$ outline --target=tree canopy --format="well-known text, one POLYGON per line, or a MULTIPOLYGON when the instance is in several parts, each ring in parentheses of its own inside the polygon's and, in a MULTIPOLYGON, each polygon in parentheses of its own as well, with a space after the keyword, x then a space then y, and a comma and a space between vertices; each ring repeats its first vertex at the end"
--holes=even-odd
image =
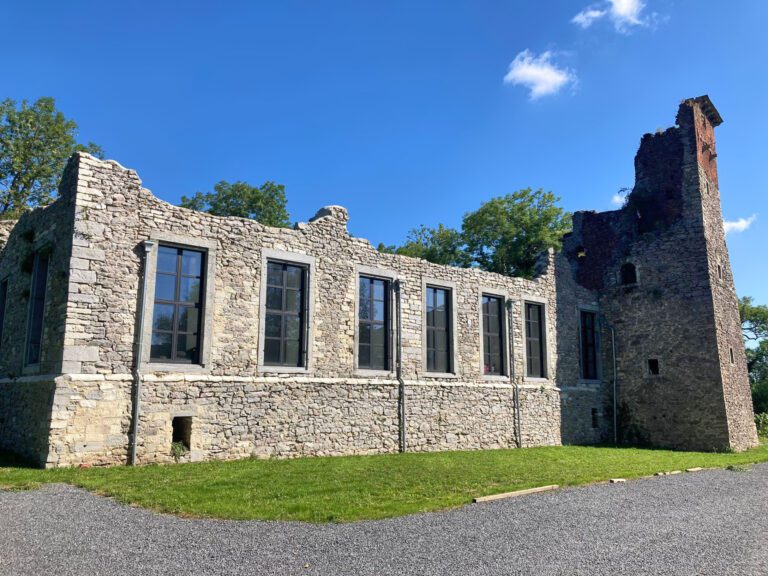
POLYGON ((559 248, 562 235, 570 230, 570 217, 558 204, 560 199, 550 192, 528 188, 486 201, 475 211, 464 215, 461 231, 439 224, 437 228, 430 228, 423 225, 411 231, 402 247, 379 245, 379 250, 403 255, 419 257, 435 263, 467 267, 476 266, 489 271, 510 275, 530 277, 533 273, 536 260, 539 254, 550 247, 559 248))
POLYGON ((221 181, 214 186, 213 192, 198 192, 192 197, 182 196, 180 206, 220 216, 232 216, 253 219, 267 226, 278 227, 289 227, 290 223, 284 186, 270 181, 266 182, 259 187, 240 181, 231 184, 225 181, 221 181))
POLYGON ((20 104, 10 98, 0 102, 0 219, 15 219, 28 209, 47 204, 54 199, 60 177, 68 159, 75 151, 82 150, 101 158, 103 154, 102 149, 94 143, 78 144, 76 140, 78 126, 75 121, 67 118, 57 109, 53 98, 43 97, 31 104, 23 99, 20 104))
POLYGON ((747 362, 752 394, 754 409, 756 413, 768 413, 768 305, 756 305, 751 297, 744 297, 739 300, 739 308, 743 333, 745 340, 753 344, 746 350, 747 362))

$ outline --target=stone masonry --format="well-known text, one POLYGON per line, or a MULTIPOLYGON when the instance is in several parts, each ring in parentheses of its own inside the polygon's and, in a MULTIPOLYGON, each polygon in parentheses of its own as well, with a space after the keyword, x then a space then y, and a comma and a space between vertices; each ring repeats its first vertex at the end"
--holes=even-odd
POLYGON ((615 398, 622 440, 682 448, 745 449, 756 442, 732 279, 722 229, 714 157, 714 109, 706 96, 682 103, 677 126, 660 135, 644 137, 638 157, 638 182, 625 209, 606 213, 577 213, 562 252, 542 254, 534 278, 526 279, 446 266, 376 251, 370 243, 347 233, 347 210, 337 206, 323 207, 311 221, 289 229, 268 228, 252 220, 211 216, 166 204, 142 186, 136 172, 79 152, 68 162, 55 203, 24 215, 17 223, 0 222, 0 282, 9 282, 0 347, 0 449, 15 451, 44 467, 126 463, 136 426, 136 462, 172 462, 173 419, 183 418, 192 426, 185 460, 385 453, 406 450, 482 449, 612 441, 615 398), (207 253, 200 364, 150 363, 148 353, 158 244, 194 247, 207 253), (269 257, 308 265, 307 353, 302 368, 287 369, 263 365, 264 269, 269 257), (399 285, 400 306, 393 291, 389 331, 392 349, 400 342, 401 370, 371 371, 357 368, 357 289, 359 274, 388 278, 399 285), (449 287, 452 299, 453 368, 448 374, 425 371, 425 286, 449 287), (483 375, 480 302, 483 293, 505 298, 505 376, 483 375), (31 272, 29 262, 39 253, 50 254, 40 363, 25 366, 31 272), (524 302, 543 304, 545 323, 545 378, 526 377, 524 302), (587 381, 580 379, 580 310, 600 313, 600 378, 587 381), (637 265, 639 279, 635 286, 617 286, 617 270, 628 260, 637 265), (649 354, 661 359, 662 373, 649 379, 645 372, 649 354), (639 226, 631 215, 660 202, 664 205, 639 226))

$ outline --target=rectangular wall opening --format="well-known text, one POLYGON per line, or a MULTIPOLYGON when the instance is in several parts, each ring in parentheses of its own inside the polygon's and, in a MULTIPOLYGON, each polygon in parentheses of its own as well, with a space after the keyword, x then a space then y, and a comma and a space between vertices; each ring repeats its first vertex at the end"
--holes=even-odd
POLYGON ((181 444, 187 451, 190 450, 191 444, 192 418, 191 416, 181 416, 172 418, 172 444, 181 444))
POLYGON ((658 359, 648 359, 648 374, 655 376, 660 374, 660 365, 658 359))

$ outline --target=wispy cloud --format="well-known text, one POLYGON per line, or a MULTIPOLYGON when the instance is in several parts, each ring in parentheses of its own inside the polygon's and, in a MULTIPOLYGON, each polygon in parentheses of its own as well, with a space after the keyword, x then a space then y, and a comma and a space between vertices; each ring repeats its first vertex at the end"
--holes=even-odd
POLYGON ((757 214, 753 214, 747 218, 742 218, 732 221, 724 220, 724 229, 726 234, 733 232, 743 232, 750 228, 757 218, 757 214))
POLYGON ((518 85, 528 88, 530 99, 534 100, 544 96, 555 94, 568 85, 576 84, 576 76, 574 72, 564 67, 560 67, 552 61, 554 54, 550 51, 544 51, 539 57, 527 49, 518 54, 510 64, 509 69, 503 80, 505 84, 518 85))
POLYGON ((618 32, 625 33, 635 26, 648 26, 657 18, 655 13, 648 16, 643 16, 643 11, 646 5, 642 0, 608 0, 589 6, 574 16, 570 21, 583 28, 588 28, 595 22, 605 17, 609 18, 618 32))
POLYGON ((625 197, 621 194, 619 193, 615 193, 611 198, 611 203, 616 206, 623 206, 625 201, 625 197))

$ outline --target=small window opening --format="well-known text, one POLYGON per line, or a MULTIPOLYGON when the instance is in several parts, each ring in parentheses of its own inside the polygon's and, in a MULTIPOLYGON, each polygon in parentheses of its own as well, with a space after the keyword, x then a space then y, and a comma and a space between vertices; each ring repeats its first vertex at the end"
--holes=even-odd
POLYGON ((182 417, 174 417, 172 420, 172 443, 176 445, 182 445, 187 451, 190 450, 191 442, 192 418, 191 416, 184 416, 182 417))
POLYGON ((735 363, 735 360, 733 348, 729 348, 730 358, 730 363, 733 364, 735 363))
POLYGON ((579 246, 576 251, 576 254, 578 259, 582 259, 586 257, 586 250, 583 246, 579 246))
POLYGON ((723 277, 723 272, 722 267, 719 263, 717 269, 718 273, 718 277, 721 281, 723 277))
POLYGON ((636 268, 634 264, 627 262, 622 265, 620 271, 620 281, 622 285, 631 285, 637 283, 637 277, 636 268))
POLYGON ((592 428, 594 429, 598 428, 598 412, 597 408, 592 408, 591 410, 592 428))
POLYGON ((653 375, 655 376, 660 374, 660 365, 658 359, 648 359, 648 371, 649 375, 653 375))

